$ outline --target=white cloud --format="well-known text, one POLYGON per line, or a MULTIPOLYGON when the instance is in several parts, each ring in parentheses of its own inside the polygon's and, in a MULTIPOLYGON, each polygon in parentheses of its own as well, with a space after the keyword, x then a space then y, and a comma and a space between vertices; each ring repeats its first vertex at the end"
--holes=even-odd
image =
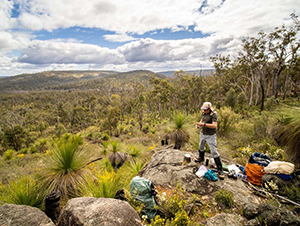
POLYGON ((127 0, 91 0, 87 1, 77 0, 0 0, 0 74, 9 75, 20 73, 21 71, 32 72, 44 70, 87 68, 123 70, 140 69, 148 69, 156 71, 179 69, 189 70, 200 65, 204 68, 211 67, 210 57, 218 53, 225 55, 229 54, 233 56, 237 54, 241 47, 241 38, 248 36, 255 36, 259 30, 270 31, 284 22, 289 23, 289 15, 294 12, 299 15, 300 9, 299 0, 184 0, 127 0), (70 27, 75 27, 81 31, 85 28, 96 28, 103 31, 98 39, 113 42, 129 42, 114 49, 101 47, 101 42, 97 45, 85 44, 73 37, 58 39, 43 37, 44 41, 39 40, 27 30, 34 31, 51 31, 70 27), (178 31, 191 32, 200 31, 210 36, 202 38, 171 40, 178 39, 178 31), (11 18, 13 4, 19 4, 19 18, 11 18), (168 33, 163 30, 175 32, 164 40, 154 40, 155 37, 166 37, 168 33), (135 39, 135 35, 150 34, 152 38, 135 39), (12 54, 13 51, 20 52, 18 58, 12 54), (114 34, 105 34, 108 30, 114 34))
POLYGON ((284 1, 280 0, 250 0, 252 1, 242 0, 237 1, 233 0, 226 0, 221 7, 217 7, 214 5, 207 7, 214 8, 210 14, 202 15, 195 21, 196 25, 195 30, 205 33, 214 33, 219 34, 221 33, 230 34, 236 37, 248 36, 256 35, 259 30, 263 30, 267 33, 276 26, 282 25, 284 18, 289 17, 290 14, 295 11, 299 13, 300 5, 298 0, 288 0, 284 1))
POLYGON ((198 61, 207 61, 211 56, 215 56, 217 53, 230 54, 235 55, 240 49, 241 41, 230 36, 212 36, 206 38, 175 40, 156 40, 148 38, 126 44, 118 48, 118 49, 124 56, 127 62, 165 62, 169 61, 174 63, 175 62, 185 62, 194 59, 198 61))
POLYGON ((22 48, 27 46, 29 42, 29 39, 31 36, 25 33, 17 33, 0 31, 0 52, 10 52, 11 50, 18 49, 22 48))
POLYGON ((13 6, 13 1, 4 0, 0 0, 0 22, 1 20, 0 27, 0 31, 6 30, 15 27, 17 24, 16 19, 12 18, 11 17, 11 13, 13 6))
POLYGON ((157 29, 172 28, 178 26, 188 26, 192 25, 196 15, 195 11, 200 7, 201 3, 197 1, 191 0, 182 1, 180 0, 167 1, 155 0, 150 1, 146 0, 132 0, 128 1, 118 0, 107 1, 89 0, 88 4, 83 4, 82 0, 63 1, 59 0, 28 0, 24 0, 20 20, 21 24, 29 29, 36 30, 44 29, 49 31, 53 29, 77 26, 88 27, 95 27, 116 32, 122 34, 130 32, 135 33, 142 34, 148 31, 153 31, 157 29))
POLYGON ((124 62, 121 55, 115 50, 111 50, 107 48, 103 48, 96 45, 92 45, 73 42, 64 42, 60 40, 54 40, 42 41, 36 40, 31 42, 28 48, 21 50, 20 55, 17 62, 21 62, 33 64, 51 64, 55 63, 60 64, 78 64, 95 63, 99 64, 112 63, 120 64, 120 63, 124 62))
POLYGON ((137 40, 137 39, 133 37, 126 34, 115 34, 111 35, 103 35, 104 39, 111 42, 126 42, 130 41, 137 40))

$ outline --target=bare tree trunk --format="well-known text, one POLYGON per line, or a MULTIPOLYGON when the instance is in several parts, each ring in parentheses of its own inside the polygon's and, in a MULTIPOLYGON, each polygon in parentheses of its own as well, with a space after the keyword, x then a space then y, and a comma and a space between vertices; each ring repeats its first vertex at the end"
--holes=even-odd
POLYGON ((249 106, 253 105, 252 104, 253 98, 254 86, 254 82, 250 80, 251 86, 250 93, 249 106))
POLYGON ((260 83, 261 87, 261 91, 262 95, 261 100, 261 111, 263 111, 264 107, 264 101, 265 97, 264 88, 262 81, 260 83))
POLYGON ((283 101, 286 97, 286 96, 288 88, 289 83, 290 71, 290 67, 287 74, 286 73, 285 84, 284 90, 283 101))
POLYGON ((257 84, 256 87, 256 92, 255 105, 256 107, 258 105, 259 95, 259 87, 260 89, 259 84, 257 84))

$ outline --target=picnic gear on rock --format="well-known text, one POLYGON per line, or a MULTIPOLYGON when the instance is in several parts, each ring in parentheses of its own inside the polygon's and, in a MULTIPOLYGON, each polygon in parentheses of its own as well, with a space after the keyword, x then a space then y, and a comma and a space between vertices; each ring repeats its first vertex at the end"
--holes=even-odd
POLYGON ((234 164, 230 164, 232 165, 228 165, 228 169, 230 173, 231 170, 235 171, 235 173, 240 173, 241 172, 240 168, 236 165, 234 164))
POLYGON ((237 175, 235 171, 234 170, 230 170, 227 176, 229 177, 227 178, 230 178, 237 179, 237 175))
POLYGON ((202 178, 208 170, 204 165, 199 166, 201 167, 194 173, 199 177, 202 178))
POLYGON ((184 165, 191 162, 191 155, 189 154, 185 154, 184 156, 183 165, 184 165))
POLYGON ((238 177, 246 180, 247 178, 247 176, 243 174, 238 173, 236 174, 237 176, 238 177))
POLYGON ((247 180, 251 183, 257 185, 262 185, 262 183, 261 179, 264 174, 266 174, 266 173, 263 166, 257 164, 247 163, 245 167, 246 177, 247 175, 247 180))
POLYGON ((294 172, 295 166, 294 164, 288 162, 280 161, 273 161, 269 163, 269 165, 264 168, 265 172, 271 174, 279 174, 290 175, 294 172))
POLYGON ((270 162, 272 162, 271 158, 268 156, 267 155, 256 152, 255 153, 251 155, 248 161, 248 162, 253 164, 257 164, 264 167, 268 166, 270 162))
POLYGON ((213 181, 217 181, 217 176, 214 171, 213 171, 209 169, 208 169, 206 173, 205 172, 204 177, 208 179, 209 180, 213 181))

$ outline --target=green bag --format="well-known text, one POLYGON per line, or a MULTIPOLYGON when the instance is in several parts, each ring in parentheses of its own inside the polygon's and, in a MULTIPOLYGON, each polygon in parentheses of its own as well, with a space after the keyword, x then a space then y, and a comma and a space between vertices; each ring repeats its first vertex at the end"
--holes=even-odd
POLYGON ((151 181, 147 179, 137 176, 131 180, 130 187, 130 192, 132 196, 133 197, 137 200, 143 203, 144 203, 144 207, 142 211, 141 212, 142 214, 147 215, 148 219, 152 219, 156 216, 157 212, 155 208, 156 205, 154 197, 155 193, 154 186, 153 186, 151 181))

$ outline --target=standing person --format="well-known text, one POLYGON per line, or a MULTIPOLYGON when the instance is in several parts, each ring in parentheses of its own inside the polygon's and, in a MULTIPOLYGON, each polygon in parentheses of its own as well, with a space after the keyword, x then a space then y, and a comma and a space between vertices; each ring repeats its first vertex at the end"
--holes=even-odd
POLYGON ((220 156, 217 150, 217 141, 216 136, 217 128, 218 116, 217 112, 213 110, 212 105, 210 102, 204 102, 202 107, 201 108, 203 111, 201 118, 201 121, 196 124, 196 128, 202 127, 202 129, 200 133, 199 150, 199 157, 194 161, 199 162, 205 161, 204 160, 205 148, 205 144, 207 143, 210 149, 212 157, 213 157, 217 167, 218 172, 220 179, 224 179, 224 175, 221 161, 220 156))

